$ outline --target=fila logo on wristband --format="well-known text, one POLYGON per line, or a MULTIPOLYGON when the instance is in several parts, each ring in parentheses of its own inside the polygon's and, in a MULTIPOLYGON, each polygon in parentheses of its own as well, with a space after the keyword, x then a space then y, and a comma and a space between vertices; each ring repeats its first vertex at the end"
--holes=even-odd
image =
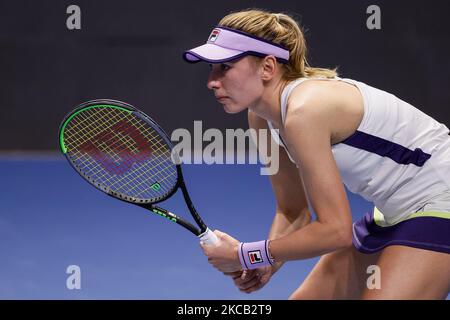
POLYGON ((261 257, 261 252, 258 250, 254 251, 247 252, 249 253, 248 254, 251 264, 259 263, 263 262, 262 258, 261 257))
POLYGON ((238 254, 242 269, 244 270, 257 268, 272 265, 273 262, 270 256, 268 249, 268 240, 262 240, 262 241, 247 243, 240 243, 238 247, 238 254))

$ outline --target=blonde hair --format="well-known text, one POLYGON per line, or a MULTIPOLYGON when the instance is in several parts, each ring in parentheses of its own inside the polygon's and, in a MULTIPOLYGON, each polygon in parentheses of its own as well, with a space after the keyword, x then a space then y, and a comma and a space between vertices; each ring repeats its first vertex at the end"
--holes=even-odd
POLYGON ((289 50, 290 57, 288 63, 283 64, 283 79, 290 81, 302 77, 319 77, 332 78, 337 76, 337 69, 315 68, 310 66, 307 61, 307 48, 306 43, 302 29, 294 18, 284 13, 273 13, 258 9, 247 9, 247 10, 231 13, 220 20, 219 25, 231 28, 245 32, 283 46, 289 50))

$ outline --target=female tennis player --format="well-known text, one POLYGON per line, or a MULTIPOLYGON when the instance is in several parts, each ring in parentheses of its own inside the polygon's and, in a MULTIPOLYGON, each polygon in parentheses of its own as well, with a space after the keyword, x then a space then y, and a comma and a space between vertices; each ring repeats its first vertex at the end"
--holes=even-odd
POLYGON ((260 289, 286 261, 321 256, 320 260, 299 288, 292 293, 290 299, 444 299, 448 293, 450 284, 450 139, 448 128, 411 105, 391 94, 355 80, 337 77, 336 70, 309 67, 306 58, 306 44, 301 28, 290 15, 255 10, 246 10, 225 16, 212 31, 206 44, 184 52, 184 59, 189 62, 205 61, 212 67, 206 84, 229 114, 248 110, 249 127, 256 129, 272 128, 272 142, 282 146, 278 173, 270 177, 276 199, 276 212, 267 240, 243 243, 225 233, 215 231, 222 243, 215 247, 201 246, 211 264, 226 275, 230 275, 239 289, 247 293, 260 289), (351 212, 344 185, 351 191, 374 203, 375 207, 360 220, 352 224, 351 212), (374 289, 366 284, 369 277, 368 266, 379 266, 380 286, 374 289), (318 218, 312 221, 310 207, 318 218))

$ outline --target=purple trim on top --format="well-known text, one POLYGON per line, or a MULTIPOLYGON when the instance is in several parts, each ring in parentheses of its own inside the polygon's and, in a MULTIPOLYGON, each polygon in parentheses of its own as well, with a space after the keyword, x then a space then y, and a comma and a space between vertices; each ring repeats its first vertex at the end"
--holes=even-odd
MULTIPOLYGON (((261 52, 249 51, 244 52, 248 55, 250 55, 263 58, 269 55, 270 54, 259 53, 261 52)), ((278 62, 283 63, 288 63, 288 60, 278 57, 274 56, 278 62)))
POLYGON ((251 34, 247 33, 243 31, 227 27, 218 25, 214 27, 214 29, 217 28, 227 30, 236 33, 252 38, 256 40, 261 41, 274 46, 281 48, 281 49, 289 51, 289 49, 284 46, 281 45, 265 39, 251 34))
MULTIPOLYGON (((208 59, 195 53, 191 51, 187 51, 183 53, 183 58, 186 62, 191 63, 205 62, 214 63, 219 63, 228 62, 242 58, 249 55, 260 57, 264 57, 268 55, 269 54, 264 54, 252 51, 247 51, 228 58, 216 60, 208 59), (199 60, 194 61, 190 60, 185 56, 189 54, 198 58, 199 60)), ((276 57, 274 58, 281 63, 286 63, 289 61, 282 58, 276 57)))
POLYGON ((413 164, 417 166, 422 167, 431 156, 431 155, 424 152, 419 148, 417 148, 413 151, 405 147, 391 141, 359 131, 356 131, 353 135, 341 142, 342 143, 370 152, 377 154, 383 157, 387 157, 400 164, 408 165, 409 164, 413 164))

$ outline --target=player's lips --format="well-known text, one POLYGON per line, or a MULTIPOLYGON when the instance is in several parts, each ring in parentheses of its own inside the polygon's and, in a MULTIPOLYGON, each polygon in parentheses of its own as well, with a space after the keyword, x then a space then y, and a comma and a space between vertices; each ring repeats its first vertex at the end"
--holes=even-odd
POLYGON ((215 98, 216 96, 216 99, 220 101, 229 98, 226 96, 217 96, 216 94, 215 98))

